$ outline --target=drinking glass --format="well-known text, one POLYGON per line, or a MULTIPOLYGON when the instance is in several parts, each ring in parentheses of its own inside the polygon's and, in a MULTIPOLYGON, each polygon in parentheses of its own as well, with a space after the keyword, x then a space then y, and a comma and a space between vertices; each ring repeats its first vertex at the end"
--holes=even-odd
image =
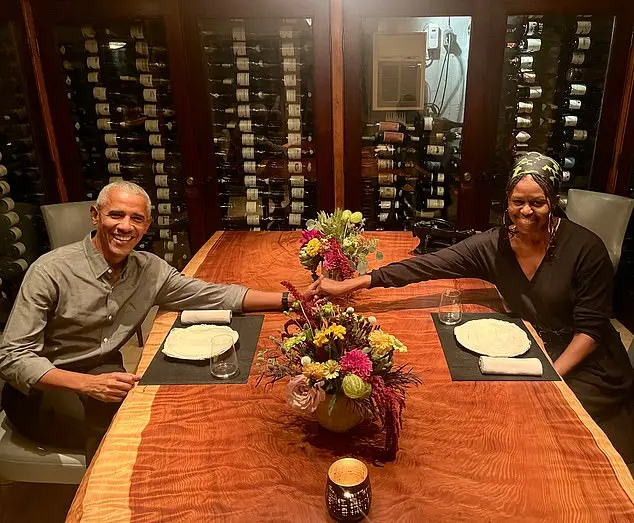
POLYGON ((461 294, 459 290, 449 289, 443 292, 441 296, 439 310, 439 318, 440 322, 446 325, 456 325, 461 321, 462 313, 461 294))
POLYGON ((239 372, 239 368, 237 355, 235 347, 235 343, 232 336, 228 334, 223 334, 212 337, 211 344, 210 373, 215 377, 222 379, 228 379, 236 376, 239 372))

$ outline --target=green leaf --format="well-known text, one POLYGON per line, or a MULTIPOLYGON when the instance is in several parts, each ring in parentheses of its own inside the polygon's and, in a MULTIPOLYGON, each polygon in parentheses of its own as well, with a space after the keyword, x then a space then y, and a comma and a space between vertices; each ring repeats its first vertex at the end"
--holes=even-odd
POLYGON ((328 415, 330 416, 335 406, 337 399, 337 392, 335 392, 332 397, 328 407, 328 415))
POLYGON ((377 261, 381 261, 383 258, 383 253, 377 250, 376 253, 376 259, 377 261))
POLYGON ((367 271, 368 265, 366 261, 362 261, 357 264, 356 268, 360 275, 364 275, 367 271))

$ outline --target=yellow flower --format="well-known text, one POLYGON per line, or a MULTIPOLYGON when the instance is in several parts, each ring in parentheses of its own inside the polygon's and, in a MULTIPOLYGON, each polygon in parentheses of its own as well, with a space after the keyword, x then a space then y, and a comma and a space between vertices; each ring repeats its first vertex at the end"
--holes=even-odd
POLYGON ((383 356, 392 350, 395 350, 401 352, 407 352, 407 348, 402 342, 392 335, 384 332, 379 329, 376 329, 369 334, 369 343, 372 350, 372 356, 377 357, 383 356))
POLYGON ((345 334, 346 334, 346 330, 344 326, 334 324, 327 328, 326 331, 327 332, 329 331, 333 336, 333 338, 336 338, 343 339, 345 334))
POLYGON ((297 345, 301 343, 306 340, 306 337, 304 333, 299 333, 287 339, 284 342, 284 344, 285 348, 289 350, 294 348, 297 345))
POLYGON ((306 245, 305 250, 306 248, 306 253, 311 257, 313 257, 320 253, 319 252, 321 248, 321 243, 319 239, 315 238, 312 238, 306 245))
POLYGON ((334 324, 321 331, 317 331, 314 337, 313 341, 316 345, 320 347, 328 342, 328 336, 332 335, 332 339, 343 339, 346 332, 346 328, 340 325, 334 324))
POLYGON ((315 381, 323 380, 326 374, 326 370, 322 364, 318 363, 310 363, 303 366, 302 371, 303 375, 310 380, 315 381))
POLYGON ((326 343, 328 342, 327 333, 324 331, 317 331, 315 334, 313 341, 316 346, 320 347, 326 343))
POLYGON ((338 363, 334 360, 327 360, 323 365, 325 372, 325 379, 332 379, 336 378, 339 374, 340 367, 338 363))

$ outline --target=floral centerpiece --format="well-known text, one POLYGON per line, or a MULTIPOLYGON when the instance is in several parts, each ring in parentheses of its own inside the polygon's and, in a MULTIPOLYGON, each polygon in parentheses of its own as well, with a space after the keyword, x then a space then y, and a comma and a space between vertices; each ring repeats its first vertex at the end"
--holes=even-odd
POLYGON ((368 262, 367 258, 369 254, 374 252, 377 260, 382 259, 382 253, 377 250, 378 239, 371 240, 363 237, 364 219, 362 213, 346 210, 336 209, 334 213, 328 214, 323 211, 318 212, 316 219, 307 221, 307 229, 302 232, 301 246, 299 253, 299 259, 303 266, 312 272, 314 278, 317 277, 317 268, 322 264, 322 273, 334 279, 344 279, 351 278, 355 271, 362 275, 367 272, 368 262))
POLYGON ((407 388, 422 382, 406 365, 395 366, 394 353, 407 351, 407 347, 394 336, 382 330, 373 316, 365 317, 356 313, 352 307, 344 309, 324 299, 306 298, 289 282, 282 282, 289 290, 294 300, 290 311, 286 313, 289 318, 280 332, 280 338, 272 337, 276 349, 261 351, 257 356, 261 373, 258 384, 264 380, 269 386, 289 376, 286 401, 293 407, 301 411, 313 413, 319 409, 325 409, 327 415, 332 415, 340 401, 352 407, 350 415, 359 419, 375 419, 386 433, 385 450, 388 459, 394 459, 397 451, 407 388))

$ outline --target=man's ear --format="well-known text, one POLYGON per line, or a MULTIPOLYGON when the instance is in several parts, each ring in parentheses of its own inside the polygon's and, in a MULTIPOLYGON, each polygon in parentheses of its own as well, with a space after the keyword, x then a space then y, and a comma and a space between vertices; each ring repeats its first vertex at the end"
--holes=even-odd
POLYGON ((99 212, 98 211, 96 207, 94 205, 90 207, 90 212, 93 225, 97 226, 97 221, 99 212))

